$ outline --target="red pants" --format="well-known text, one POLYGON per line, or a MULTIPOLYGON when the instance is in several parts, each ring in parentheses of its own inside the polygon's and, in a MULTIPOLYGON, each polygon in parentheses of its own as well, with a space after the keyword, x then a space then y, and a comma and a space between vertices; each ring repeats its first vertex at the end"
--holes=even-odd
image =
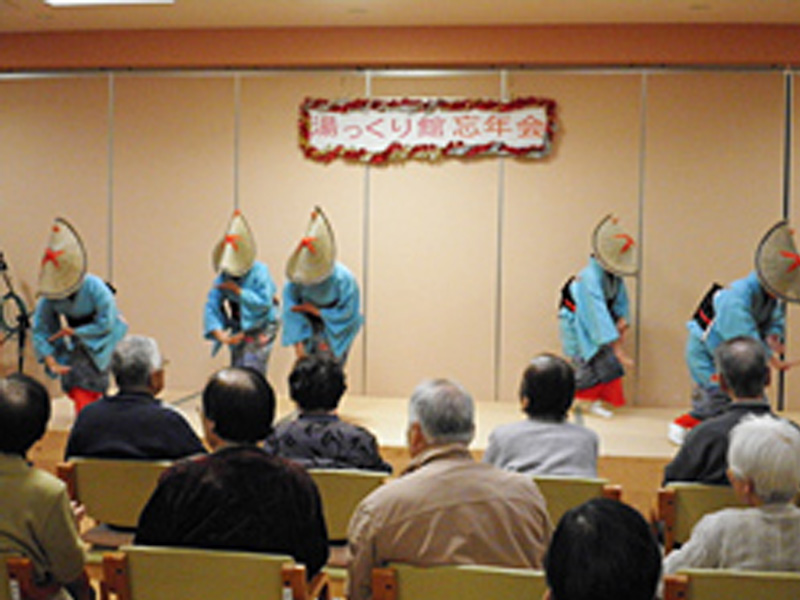
POLYGON ((602 400, 616 407, 620 407, 626 404, 622 382, 622 378, 618 378, 609 382, 596 385, 576 392, 576 398, 583 400, 602 400))
POLYGON ((77 387, 70 389, 67 393, 68 397, 74 401, 76 415, 80 413, 83 408, 102 397, 103 393, 89 390, 82 388, 77 387))

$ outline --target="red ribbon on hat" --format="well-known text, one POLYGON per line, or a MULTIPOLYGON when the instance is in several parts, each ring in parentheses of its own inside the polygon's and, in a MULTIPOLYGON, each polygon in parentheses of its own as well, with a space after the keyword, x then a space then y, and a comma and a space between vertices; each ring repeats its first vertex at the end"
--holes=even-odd
POLYGON ((620 253, 624 253, 628 251, 635 243, 634 239, 629 235, 625 233, 617 234, 613 237, 619 238, 625 240, 625 242, 621 248, 620 253))
POLYGON ((792 264, 787 268, 786 272, 789 273, 797 269, 800 265, 800 256, 796 253, 784 250, 780 251, 780 253, 783 256, 792 260, 792 264))
POLYGON ((58 257, 62 255, 66 251, 62 250, 57 251, 48 247, 46 250, 41 262, 42 267, 48 262, 52 262, 56 268, 60 268, 58 257))
POLYGON ((232 246, 235 251, 238 251, 238 245, 237 243, 241 236, 236 234, 229 234, 225 236, 223 245, 228 244, 232 246))
POLYGON ((312 254, 316 254, 316 249, 314 243, 317 238, 313 237, 303 237, 298 246, 298 250, 304 247, 308 249, 312 254))

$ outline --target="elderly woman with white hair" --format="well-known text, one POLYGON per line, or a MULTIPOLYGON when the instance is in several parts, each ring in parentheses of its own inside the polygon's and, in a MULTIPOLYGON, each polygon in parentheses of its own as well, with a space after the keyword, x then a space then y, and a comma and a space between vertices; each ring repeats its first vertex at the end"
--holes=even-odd
POLYGON ((714 568, 773 571, 800 571, 800 509, 793 503, 800 487, 800 430, 790 422, 767 415, 746 417, 731 431, 728 452, 728 476, 738 497, 749 506, 742 508, 728 508, 706 515, 697 523, 688 542, 681 548, 669 554, 664 561, 664 575, 686 568, 714 568))

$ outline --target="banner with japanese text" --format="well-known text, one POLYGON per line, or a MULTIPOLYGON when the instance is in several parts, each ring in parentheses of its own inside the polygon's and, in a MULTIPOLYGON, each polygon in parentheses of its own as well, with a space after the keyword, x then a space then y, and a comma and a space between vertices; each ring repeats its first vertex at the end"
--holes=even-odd
POLYGON ((335 101, 308 97, 300 108, 300 145, 307 158, 326 163, 339 159, 369 164, 382 164, 415 159, 432 161, 447 157, 466 158, 493 156, 505 156, 532 159, 544 157, 550 152, 555 127, 556 105, 552 100, 528 97, 506 101, 484 100, 403 99, 362 99, 335 101))

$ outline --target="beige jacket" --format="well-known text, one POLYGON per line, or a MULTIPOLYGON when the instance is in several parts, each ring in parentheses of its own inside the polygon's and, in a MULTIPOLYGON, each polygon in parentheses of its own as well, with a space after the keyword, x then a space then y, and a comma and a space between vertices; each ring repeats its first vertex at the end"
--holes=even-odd
POLYGON ((0 453, 0 552, 18 554, 30 558, 34 565, 38 584, 71 583, 83 573, 85 557, 64 483, 49 473, 32 467, 21 457, 0 453))
POLYGON ((552 530, 544 499, 531 477, 501 470, 490 465, 475 462, 464 444, 429 448, 414 459, 402 477, 379 488, 362 501, 351 520, 348 537, 352 559, 349 568, 350 600, 368 600, 371 596, 371 570, 392 561, 427 566, 449 564, 479 564, 542 569, 544 555, 552 530))

